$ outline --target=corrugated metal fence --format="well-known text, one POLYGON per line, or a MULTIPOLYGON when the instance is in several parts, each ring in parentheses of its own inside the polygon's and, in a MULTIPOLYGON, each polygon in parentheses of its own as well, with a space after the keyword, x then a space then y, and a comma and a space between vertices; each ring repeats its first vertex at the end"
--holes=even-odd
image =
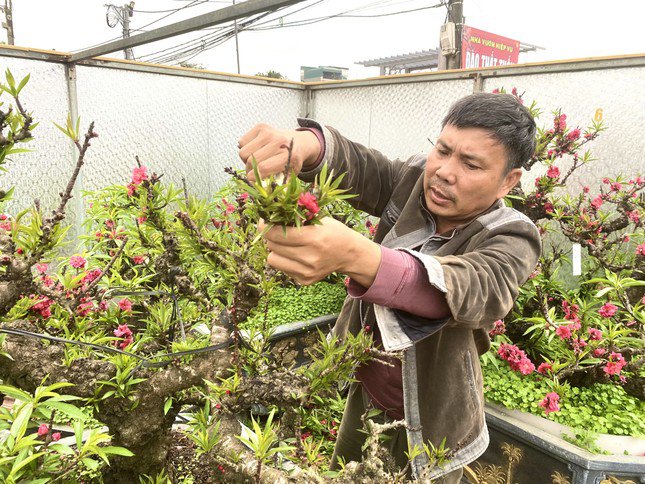
MULTIPOLYGON (((441 72, 322 84, 292 83, 111 60, 93 60, 71 67, 63 54, 2 47, 0 51, 0 68, 9 68, 17 79, 30 72, 31 82, 24 92, 23 103, 40 123, 34 133, 33 152, 16 156, 0 183, 1 187, 17 186, 13 208, 24 207, 38 197, 44 207, 53 206, 72 169, 76 156, 71 145, 52 123, 64 123, 68 113, 80 116, 84 128, 94 119, 98 136, 90 150, 75 193, 129 181, 136 155, 155 172, 165 174, 165 179, 177 183, 185 176, 190 192, 208 198, 225 181, 224 166, 240 166, 237 156, 237 138, 256 123, 263 122, 282 127, 293 127, 296 116, 309 116, 339 129, 347 136, 394 157, 404 157, 429 148, 428 138, 433 139, 440 133, 440 121, 453 101, 472 92, 517 87, 527 102, 536 100, 545 113, 538 122, 548 125, 550 111, 560 108, 568 115, 569 125, 587 126, 594 117, 602 115, 608 129, 594 144, 593 151, 599 161, 590 166, 574 183, 585 183, 606 175, 644 173, 645 142, 645 55, 516 66, 478 70, 441 72)), ((79 223, 81 196, 77 196, 69 217, 79 223)))

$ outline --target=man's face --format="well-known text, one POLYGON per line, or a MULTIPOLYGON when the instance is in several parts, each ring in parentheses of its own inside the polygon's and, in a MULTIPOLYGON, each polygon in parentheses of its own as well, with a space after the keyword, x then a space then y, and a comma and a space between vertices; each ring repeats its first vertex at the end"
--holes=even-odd
POLYGON ((521 169, 513 169, 506 175, 507 154, 504 146, 492 137, 487 130, 479 128, 467 128, 461 129, 446 124, 433 148, 428 155, 424 175, 424 191, 427 208, 434 214, 437 224, 437 232, 442 233, 471 220, 487 209, 497 200, 505 196, 521 178, 521 169))

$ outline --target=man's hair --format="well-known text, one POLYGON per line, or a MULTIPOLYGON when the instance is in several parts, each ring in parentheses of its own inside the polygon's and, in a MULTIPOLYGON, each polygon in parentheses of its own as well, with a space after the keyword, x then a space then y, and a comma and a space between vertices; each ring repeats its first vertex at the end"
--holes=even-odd
POLYGON ((521 168, 530 159, 534 152, 536 128, 535 122, 529 110, 513 95, 500 93, 477 93, 465 97, 453 104, 442 123, 442 128, 447 125, 451 125, 457 128, 481 128, 490 132, 493 137, 505 147, 507 155, 506 173, 515 168, 521 168))

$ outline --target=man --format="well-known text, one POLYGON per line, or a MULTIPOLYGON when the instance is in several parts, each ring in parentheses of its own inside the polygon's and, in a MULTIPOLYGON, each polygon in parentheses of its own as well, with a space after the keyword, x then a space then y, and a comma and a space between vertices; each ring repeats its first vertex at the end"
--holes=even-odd
MULTIPOLYGON (((358 195, 351 204, 381 219, 373 242, 336 221, 328 218, 320 225, 286 229, 275 227, 266 234, 269 264, 304 284, 312 284, 334 271, 349 275, 348 296, 333 330, 338 336, 373 327, 375 338, 387 351, 403 350, 402 360, 393 359, 394 367, 374 362, 357 369, 358 383, 351 386, 333 459, 360 460, 363 440, 360 417, 368 405, 380 408, 389 419, 406 419, 406 428, 394 433, 388 444, 397 464, 405 465, 407 448, 429 441, 438 446, 445 437, 451 460, 442 468, 434 468, 427 477, 442 482, 459 482, 463 467, 483 453, 489 442, 484 418, 482 378, 479 356, 490 348, 489 329, 509 312, 519 289, 534 268, 540 253, 540 237, 534 224, 519 212, 505 206, 501 199, 519 182, 524 164, 534 151, 535 124, 528 110, 512 95, 479 93, 463 98, 453 105, 444 120, 440 136, 427 156, 417 155, 405 161, 389 161, 381 153, 348 140, 331 127, 322 127, 311 120, 300 120, 301 128, 295 131, 281 131, 259 124, 240 139, 240 155, 250 174, 253 156, 263 176, 283 171, 288 156, 284 147, 294 138, 291 164, 301 178, 311 182, 325 162, 337 173, 347 173, 342 185, 358 195)), ((418 478, 428 460, 422 455, 412 461, 412 475, 418 478)))

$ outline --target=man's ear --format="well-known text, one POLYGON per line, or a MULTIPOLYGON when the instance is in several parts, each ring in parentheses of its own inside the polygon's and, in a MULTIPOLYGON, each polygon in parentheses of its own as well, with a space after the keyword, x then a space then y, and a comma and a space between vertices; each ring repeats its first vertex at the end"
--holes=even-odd
POLYGON ((501 186, 500 187, 497 196, 498 199, 500 199, 507 195, 511 190, 519 181, 522 175, 522 168, 515 168, 506 174, 501 186))

